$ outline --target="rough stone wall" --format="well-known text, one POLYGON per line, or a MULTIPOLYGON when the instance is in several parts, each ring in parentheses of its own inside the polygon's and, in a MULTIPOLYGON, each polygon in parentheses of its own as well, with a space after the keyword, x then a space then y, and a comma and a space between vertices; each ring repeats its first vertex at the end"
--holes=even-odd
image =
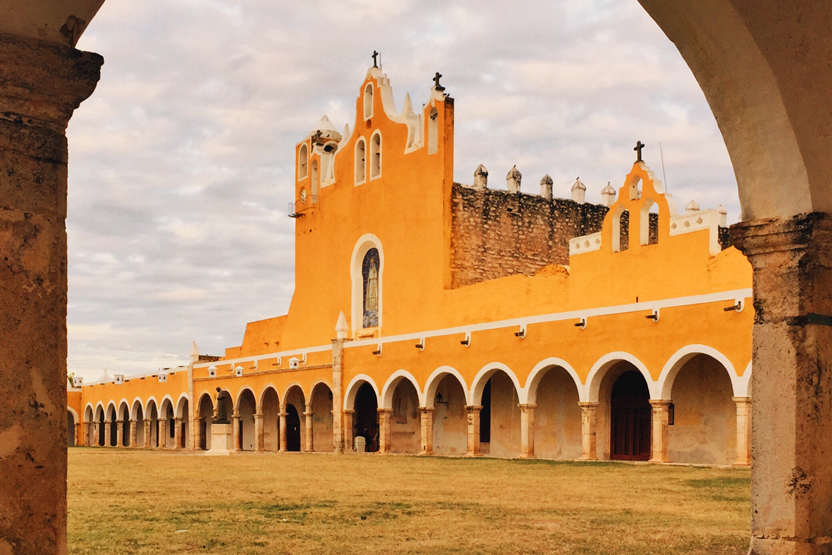
POLYGON ((453 226, 451 244, 452 287, 459 287, 514 274, 532 275, 543 266, 554 264, 569 264, 569 239, 599 231, 608 208, 602 205, 582 204, 566 199, 547 200, 540 196, 486 189, 482 191, 454 184, 452 196, 452 208, 453 226))

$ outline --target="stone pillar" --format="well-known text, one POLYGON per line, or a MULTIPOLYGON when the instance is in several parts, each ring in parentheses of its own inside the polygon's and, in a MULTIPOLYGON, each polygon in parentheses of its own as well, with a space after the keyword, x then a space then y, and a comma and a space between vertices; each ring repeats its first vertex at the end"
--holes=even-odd
POLYGON ((84 434, 83 443, 82 445, 86 446, 90 446, 90 442, 89 440, 91 433, 90 434, 91 428, 91 423, 85 421, 84 426, 84 434))
POLYGON ((481 455, 480 450, 480 413, 482 406, 470 405, 472 406, 466 406, 467 416, 468 437, 467 448, 467 456, 472 457, 481 455))
POLYGON ((111 425, 112 423, 108 420, 104 420, 104 439, 103 446, 111 446, 111 425))
POLYGON ((151 421, 146 418, 143 422, 143 448, 148 449, 152 448, 151 441, 151 421))
POLYGON ((182 422, 182 418, 174 418, 174 446, 173 448, 177 450, 181 449, 181 444, 182 422))
POLYGON ((0 215, 0 304, 3 308, 0 318, 0 347, 4 368, 0 373, 0 391, 13 393, 0 398, 0 437, 2 442, 0 501, 0 552, 13 549, 14 553, 62 553, 66 551, 66 498, 67 432, 66 361, 67 257, 66 220, 68 151, 65 130, 74 110, 95 88, 103 61, 100 56, 51 42, 0 34, 0 197, 2 201, 0 215))
POLYGON ((137 445, 137 421, 134 419, 130 419, 129 423, 130 447, 135 448, 137 445))
POLYGON ((420 407, 421 431, 421 455, 433 455, 433 417, 434 407, 420 407))
POLYGON ((311 404, 307 403, 306 406, 306 411, 304 412, 305 420, 305 452, 314 452, 313 437, 313 413, 311 404))
POLYGON ((162 449, 166 448, 167 438, 168 433, 167 430, 167 419, 158 419, 157 448, 162 449))
POLYGON ((333 444, 335 453, 343 453, 345 449, 345 424, 342 418, 343 414, 342 410, 343 406, 343 387, 342 378, 343 370, 342 366, 344 345, 345 338, 332 339, 332 379, 333 387, 332 391, 333 399, 333 444))
POLYGON ((343 410, 343 426, 345 449, 349 452, 354 452, 353 426, 354 410, 343 410))
MULTIPOLYGON (((195 451, 200 449, 201 429, 201 420, 191 415, 189 419, 190 442, 190 448, 195 451)), ((209 431, 206 426, 206 435, 209 431)))
POLYGON ((240 432, 240 417, 239 412, 235 411, 232 415, 232 440, 233 450, 238 452, 242 450, 242 435, 240 432))
POLYGON ((598 402, 578 402, 582 412, 582 454, 579 460, 597 460, 596 435, 597 411, 599 404, 598 402))
POLYGON ((255 452, 262 452, 264 449, 264 424, 263 420, 264 416, 261 410, 259 408, 255 413, 254 417, 255 421, 255 452))
POLYGON ((758 220, 735 224, 731 229, 733 244, 748 257, 752 265, 755 315, 753 335, 752 411, 751 528, 751 553, 757 555, 799 554, 816 555, 832 551, 832 473, 829 469, 832 450, 832 274, 832 215, 812 213, 789 218, 758 220))
POLYGON ((286 420, 287 414, 285 410, 285 407, 281 407, 279 415, 279 452, 286 452, 287 430, 286 424, 286 420))
POLYGON ((751 453, 750 449, 751 445, 750 439, 751 427, 751 397, 732 397, 736 405, 737 457, 733 465, 734 467, 747 467, 751 465, 751 453))
POLYGON ((379 453, 383 454, 391 452, 391 420, 392 410, 390 409, 378 408, 379 427, 379 453))
POLYGON ((652 400, 651 398, 650 403, 652 407, 652 443, 651 456, 648 462, 655 463, 661 463, 670 462, 667 455, 668 443, 669 407, 672 401, 660 399, 652 400))
POLYGON ((93 441, 91 442, 91 446, 100 446, 99 443, 100 434, 99 431, 99 422, 96 421, 92 423, 93 429, 93 441))
POLYGON ((521 447, 520 458, 535 458, 534 449, 534 414, 535 404, 520 404, 521 418, 521 447))

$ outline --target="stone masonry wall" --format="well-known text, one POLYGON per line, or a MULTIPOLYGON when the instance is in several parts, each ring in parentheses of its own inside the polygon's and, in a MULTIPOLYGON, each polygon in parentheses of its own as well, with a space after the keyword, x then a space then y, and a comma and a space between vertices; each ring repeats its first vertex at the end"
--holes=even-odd
POLYGON ((456 288, 488 280, 515 274, 531 275, 544 266, 554 264, 569 264, 569 239, 599 231, 608 208, 602 205, 582 204, 566 199, 554 199, 550 201, 540 196, 496 190, 477 190, 454 183, 452 198, 452 210, 453 226, 451 244, 452 287, 456 288))

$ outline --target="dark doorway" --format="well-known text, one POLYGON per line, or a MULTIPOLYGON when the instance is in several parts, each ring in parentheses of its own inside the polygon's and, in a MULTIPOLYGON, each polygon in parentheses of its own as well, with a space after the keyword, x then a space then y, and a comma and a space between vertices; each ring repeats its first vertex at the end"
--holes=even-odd
POLYGON ((129 416, 122 420, 122 436, 123 446, 131 446, 131 442, 130 425, 129 416))
POLYGON ((295 452, 299 452, 301 449, 301 443, 300 420, 299 415, 294 405, 288 404, 286 410, 287 414, 286 419, 286 451, 295 452))
POLYGON ((646 460, 650 459, 651 443, 651 406, 649 402, 649 391, 645 380, 640 372, 633 370, 621 374, 613 385, 611 399, 611 458, 622 460, 646 460))
POLYGON ((481 404, 482 408, 480 412, 480 443, 490 443, 491 437, 491 379, 489 379, 484 387, 481 400, 481 404))
POLYGON ((207 450, 207 427, 208 425, 206 419, 200 419, 200 449, 207 450))
POLYGON ((379 440, 378 412, 377 397, 375 391, 369 383, 364 383, 359 389, 356 395, 355 408, 354 437, 364 437, 366 441, 366 452, 377 452, 379 448, 379 440))
POLYGON ((99 417, 98 436, 98 446, 105 446, 105 441, 106 427, 104 419, 103 414, 99 417))

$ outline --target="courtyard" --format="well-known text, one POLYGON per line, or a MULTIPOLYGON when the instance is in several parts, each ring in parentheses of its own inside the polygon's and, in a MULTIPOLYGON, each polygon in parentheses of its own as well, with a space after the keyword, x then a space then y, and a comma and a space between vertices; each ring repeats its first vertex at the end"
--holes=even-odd
POLYGON ((72 554, 125 553, 310 554, 347 553, 586 554, 745 554, 748 548, 750 471, 738 469, 615 463, 587 463, 401 456, 304 454, 244 454, 225 457, 208 457, 194 453, 70 447, 68 469, 68 552, 72 554))

